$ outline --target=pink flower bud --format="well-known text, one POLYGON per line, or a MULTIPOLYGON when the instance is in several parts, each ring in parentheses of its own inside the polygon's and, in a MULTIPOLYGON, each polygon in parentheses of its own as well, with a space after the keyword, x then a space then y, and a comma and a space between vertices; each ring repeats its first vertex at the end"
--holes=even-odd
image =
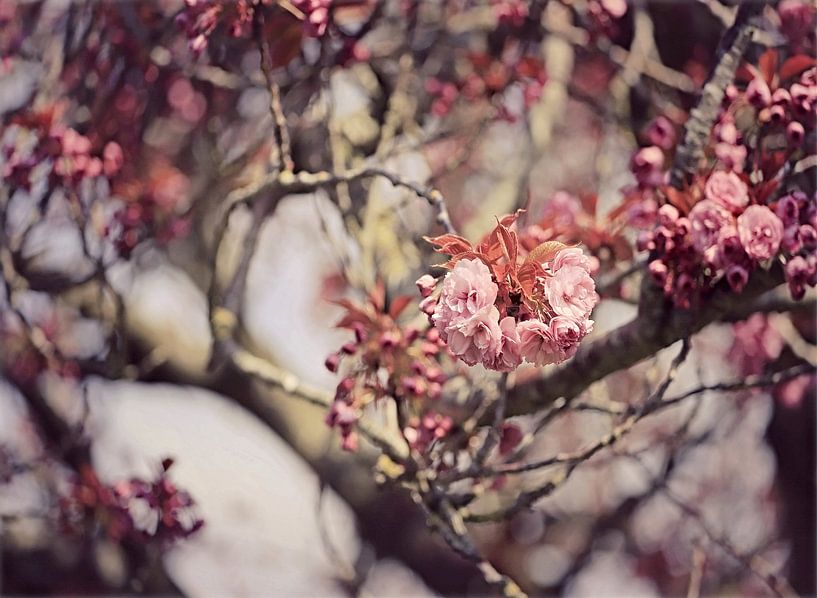
POLYGON ((331 373, 337 373, 340 361, 340 357, 337 353, 333 353, 327 357, 324 363, 325 366, 331 373))
POLYGON ((796 121, 791 121, 786 129, 786 136, 789 146, 793 148, 796 148, 801 146, 805 138, 805 130, 802 124, 796 121))
POLYGON ((772 95, 772 103, 778 105, 784 106, 784 107, 789 105, 791 101, 791 96, 787 90, 783 88, 778 88, 772 95))
POLYGON ((652 278, 658 286, 663 286, 667 278, 668 273, 668 269, 665 263, 657 259, 650 262, 648 266, 648 270, 652 278))
POLYGON ((746 97, 747 101, 757 108, 763 108, 767 106, 771 103, 771 93, 767 84, 763 79, 756 77, 748 84, 746 91, 746 97))
POLYGON ((749 275, 748 271, 742 265, 733 264, 727 269, 726 278, 728 283, 734 292, 739 293, 742 291, 748 281, 749 275))
POLYGON ((804 224, 799 227, 799 235, 803 245, 806 249, 811 250, 817 248, 817 230, 809 224, 804 224))
POLYGON ((670 204, 664 204, 658 209, 659 223, 668 227, 672 224, 679 218, 680 214, 677 208, 670 204))
POLYGON ((435 288, 437 283, 437 280, 429 274, 425 274, 418 279, 415 283, 422 297, 426 298, 431 295, 435 288))
POLYGON ((773 105, 769 111, 769 118, 771 122, 776 123, 783 123, 786 118, 786 111, 784 107, 780 105, 773 105))

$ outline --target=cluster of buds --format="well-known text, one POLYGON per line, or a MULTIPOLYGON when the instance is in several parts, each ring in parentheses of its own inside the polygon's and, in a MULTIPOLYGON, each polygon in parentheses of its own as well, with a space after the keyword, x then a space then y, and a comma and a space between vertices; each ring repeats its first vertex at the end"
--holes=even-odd
POLYGON ((178 217, 166 210, 161 203, 149 194, 144 194, 129 202, 123 207, 115 212, 112 224, 108 231, 119 254, 125 258, 129 257, 138 244, 147 239, 155 238, 159 242, 165 243, 177 238, 185 236, 189 230, 189 220, 183 217, 178 217))
MULTIPOLYGON (((496 58, 484 53, 472 53, 468 55, 468 73, 454 81, 444 81, 437 78, 428 78, 425 83, 426 90, 434 99, 431 106, 432 115, 441 116, 447 115, 459 96, 470 102, 482 99, 491 99, 503 93, 511 86, 517 86, 521 88, 524 101, 524 108, 529 109, 541 96, 543 86, 547 79, 542 61, 535 57, 519 53, 510 43, 501 57, 496 58)), ((506 118, 512 118, 510 110, 504 104, 499 107, 504 108, 501 112, 506 118)))
POLYGON ((162 469, 156 479, 149 481, 134 479, 120 482, 114 485, 107 485, 101 482, 91 467, 82 468, 67 494, 60 499, 60 518, 63 528, 78 535, 84 535, 89 527, 101 526, 108 538, 116 542, 141 542, 158 541, 162 547, 167 547, 177 540, 188 537, 202 527, 203 521, 194 515, 193 510, 195 503, 188 493, 178 489, 167 477, 167 472, 174 462, 170 458, 162 461, 162 469), (138 526, 131 511, 135 501, 141 501, 155 517, 156 525, 154 529, 146 529, 138 526))
MULTIPOLYGON (((815 231, 812 225, 800 219, 808 220, 814 212, 813 202, 799 201, 790 196, 771 206, 765 204, 759 195, 750 190, 743 178, 730 171, 716 171, 709 176, 702 192, 703 197, 694 204, 687 214, 682 214, 677 206, 665 203, 658 211, 658 227, 639 236, 638 249, 650 252, 653 258, 648 267, 650 275, 678 307, 687 309, 698 294, 711 288, 724 277, 734 292, 741 292, 748 281, 751 271, 759 265, 777 258, 784 241, 784 229, 790 231, 789 255, 792 249, 813 252, 815 231), (785 213, 785 225, 781 213, 785 213)), ((791 272, 798 277, 793 289, 802 278, 799 265, 808 263, 808 258, 798 255, 791 272)), ((813 268, 808 271, 813 276, 813 268)))
POLYGON ((321 37, 326 33, 330 20, 330 11, 334 0, 294 0, 292 4, 304 14, 304 30, 306 35, 310 37, 321 37))
MULTIPOLYGON (((748 64, 747 68, 752 72, 753 76, 744 93, 745 100, 758 110, 757 120, 761 123, 784 130, 790 148, 797 149, 803 144, 807 132, 815 127, 815 109, 817 109, 817 67, 805 70, 795 82, 792 73, 805 64, 813 64, 813 60, 803 56, 794 56, 784 63, 778 72, 774 72, 771 68, 757 69, 748 64), (788 86, 781 85, 781 81, 792 81, 788 86)), ((729 95, 734 96, 735 92, 733 88, 729 95)), ((770 62, 773 58, 769 58, 766 62, 770 62)))
MULTIPOLYGON (((601 36, 612 38, 618 34, 620 20, 627 14, 628 6, 626 0, 588 0, 587 5, 588 31, 595 36, 601 36)), ((568 5, 573 3, 565 2, 568 5)))
POLYGON ((443 345, 437 329, 398 324, 397 319, 410 302, 410 296, 396 297, 386 309, 384 288, 379 284, 369 295, 365 304, 361 306, 346 300, 338 302, 348 311, 337 325, 353 332, 355 338, 326 359, 325 366, 332 372, 338 372, 343 364, 346 373, 337 385, 335 397, 327 418, 327 424, 340 430, 344 450, 357 449, 358 439, 355 430, 356 424, 366 406, 386 397, 391 397, 409 406, 418 413, 426 410, 429 403, 440 399, 447 376, 440 366, 439 359, 443 345))
POLYGON ((115 142, 109 142, 98 155, 94 152, 91 140, 74 129, 57 122, 54 109, 25 114, 17 118, 3 132, 3 146, 0 152, 0 169, 3 179, 22 189, 30 189, 35 169, 45 166, 48 170, 48 179, 51 186, 60 186, 67 189, 75 189, 85 180, 103 176, 112 177, 118 173, 124 161, 121 147, 115 142))
POLYGON ((421 415, 414 415, 409 418, 403 430, 403 434, 409 445, 412 449, 424 454, 434 442, 442 439, 449 435, 454 426, 454 422, 450 416, 441 414, 430 408, 426 412, 421 415))
MULTIPOLYGON (((220 27, 225 28, 230 36, 236 38, 245 37, 249 34, 256 11, 265 6, 274 4, 271 0, 238 0, 234 2, 225 2, 218 0, 185 0, 185 7, 176 18, 177 25, 185 32, 191 52, 199 56, 207 47, 211 36, 220 27)), ((293 0, 289 5, 289 10, 302 19, 304 34, 310 37, 320 37, 325 34, 329 24, 332 0, 293 0)))
POLYGON ((526 2, 519 0, 492 0, 491 5, 499 25, 517 28, 521 27, 529 15, 529 8, 526 2))
POLYGON ((814 287, 817 283, 817 196, 810 200, 801 192, 794 192, 779 198, 776 207, 776 213, 783 225, 783 232, 781 246, 785 255, 785 275, 791 295, 798 300, 803 297, 807 286, 814 287))
POLYGON ((639 190, 643 192, 655 189, 667 183, 668 175, 666 167, 671 161, 671 157, 677 142, 676 125, 666 116, 660 115, 650 122, 643 132, 642 137, 646 144, 633 155, 630 164, 630 168, 636 180, 639 190))
MULTIPOLYGON (((513 371, 524 361, 540 366, 564 361, 575 353, 582 338, 592 330, 593 322, 589 317, 598 300, 594 281, 590 275, 591 261, 579 248, 569 247, 558 241, 548 241, 527 252, 520 246, 517 233, 512 230, 518 215, 504 217, 483 242, 474 247, 464 238, 451 234, 427 240, 437 246, 437 250, 452 257, 446 265, 450 270, 443 279, 439 294, 429 294, 421 306, 438 330, 450 353, 470 366, 480 364, 489 369, 506 372, 513 371)), ((429 281, 421 279, 422 286, 429 288, 429 281)))
POLYGON ((242 37, 247 34, 251 25, 255 8, 259 4, 268 4, 269 0, 240 0, 228 3, 215 0, 185 0, 185 7, 176 18, 176 23, 186 34, 191 51, 197 55, 202 53, 207 47, 209 38, 220 24, 225 26, 232 37, 242 37))
POLYGON ((716 158, 729 170, 739 173, 743 171, 747 154, 747 149, 743 142, 743 133, 737 128, 733 114, 729 111, 724 111, 714 129, 715 140, 714 151, 716 158))
POLYGON ((189 231, 189 220, 185 213, 186 200, 189 188, 189 179, 184 173, 166 162, 163 158, 157 157, 142 165, 138 177, 121 177, 114 189, 116 196, 122 200, 123 204, 113 215, 105 234, 113 243, 120 255, 127 259, 138 244, 148 239, 154 240, 160 243, 166 243, 183 236, 189 231))

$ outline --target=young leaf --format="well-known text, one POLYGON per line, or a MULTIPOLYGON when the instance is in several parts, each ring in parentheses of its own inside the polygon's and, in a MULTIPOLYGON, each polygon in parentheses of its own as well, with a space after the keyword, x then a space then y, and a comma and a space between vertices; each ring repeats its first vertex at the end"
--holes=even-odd
POLYGON ((542 264, 552 259, 560 250, 568 246, 560 241, 546 241, 535 248, 529 253, 525 261, 527 263, 531 262, 533 263, 542 264))
POLYGON ((803 54, 790 57, 781 66, 779 73, 781 81, 785 81, 798 75, 807 69, 817 65, 817 59, 803 54))
POLYGON ((462 237, 454 234, 445 234, 437 237, 422 237, 428 242, 438 247, 434 251, 454 256, 472 250, 472 246, 470 242, 462 237))
POLYGON ((395 319, 401 314, 411 301, 412 297, 409 295, 402 295, 395 298, 391 303, 389 307, 389 316, 393 319, 395 319))

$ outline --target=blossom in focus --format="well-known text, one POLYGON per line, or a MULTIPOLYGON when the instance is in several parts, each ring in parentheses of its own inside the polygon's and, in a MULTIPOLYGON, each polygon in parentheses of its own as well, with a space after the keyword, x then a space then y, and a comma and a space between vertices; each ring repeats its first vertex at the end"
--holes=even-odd
MULTIPOLYGON (((556 314, 566 316, 578 321, 587 317, 595 306, 599 297, 595 290, 595 283, 591 277, 587 268, 569 263, 576 258, 566 257, 567 264, 553 271, 553 275, 545 280, 545 293, 550 306, 556 314)), ((560 256, 557 254, 554 265, 559 261, 560 256)))
POLYGON ((767 206, 751 205, 739 216, 737 221, 740 240, 747 254, 755 260, 764 260, 773 257, 777 252, 783 237, 783 223, 767 206))
POLYGON ((549 326, 537 319, 520 322, 517 328, 521 345, 521 352, 526 361, 541 366, 559 361, 560 348, 552 336, 549 326))

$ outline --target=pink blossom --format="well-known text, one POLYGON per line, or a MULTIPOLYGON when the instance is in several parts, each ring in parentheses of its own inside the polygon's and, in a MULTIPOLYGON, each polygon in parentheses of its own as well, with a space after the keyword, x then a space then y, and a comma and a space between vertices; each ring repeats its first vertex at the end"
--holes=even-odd
POLYGON ((755 260, 764 260, 772 257, 778 252, 783 235, 783 225, 780 219, 766 206, 752 205, 745 210, 739 217, 737 221, 740 240, 747 254, 755 260))
POLYGON ((499 313, 496 307, 492 305, 483 309, 467 318, 459 319, 450 327, 446 331, 448 335, 447 343, 451 352, 470 366, 480 362, 491 364, 495 360, 500 349, 503 335, 498 323, 499 313))
POLYGON ((669 150, 676 144, 676 134, 674 125, 666 116, 660 116, 651 122, 646 132, 646 135, 650 143, 665 150, 669 150))
POLYGON ((740 213, 749 202, 747 185, 733 172, 716 171, 712 174, 707 181, 704 191, 706 199, 711 200, 735 214, 740 213))
POLYGON ((715 145, 715 154, 719 161, 727 168, 734 172, 738 172, 742 170, 747 156, 747 150, 745 146, 741 145, 734 145, 724 142, 720 142, 715 145))
POLYGON ((559 362, 561 352, 551 333, 549 326, 538 319, 533 319, 519 323, 517 327, 521 344, 521 353, 525 360, 538 366, 559 362))
POLYGON ((546 278, 544 285, 546 297, 551 307, 556 314, 570 317, 578 321, 585 319, 595 306, 599 298, 595 290, 595 283, 585 268, 569 265, 556 270, 551 277, 546 278))
POLYGON ((461 259, 445 277, 441 294, 433 315, 432 319, 437 327, 442 333, 445 341, 445 333, 449 327, 456 326, 461 320, 469 318, 488 307, 493 306, 497 296, 498 288, 494 282, 487 266, 480 259, 461 259))
POLYGON ((787 262, 785 266, 785 277, 788 284, 791 295, 796 300, 802 299, 805 294, 805 289, 809 282, 809 278, 813 275, 814 265, 810 266, 806 259, 801 256, 796 256, 787 262))
POLYGON ((741 243, 736 226, 730 225, 722 229, 718 235, 717 244, 717 254, 716 263, 718 267, 723 268, 733 264, 741 264, 747 262, 748 258, 741 243))
POLYGON ((789 194, 779 199, 775 210, 778 217, 781 219, 785 226, 798 222, 800 209, 799 205, 798 196, 794 194, 789 194))
POLYGON ((507 316, 498 323, 502 334, 499 351, 494 360, 486 365, 491 369, 507 372, 512 371, 519 366, 522 360, 520 338, 517 329, 517 325, 515 320, 512 316, 507 316))
MULTIPOLYGON (((578 344, 585 333, 584 327, 570 318, 563 316, 556 316, 549 322, 549 328, 550 334, 561 353, 560 357, 560 361, 573 356, 578 348, 578 344)), ((593 324, 591 319, 586 321, 591 329, 593 324)))
POLYGON ((636 179, 641 186, 650 187, 655 187, 665 182, 666 178, 666 173, 663 169, 665 157, 663 151, 657 146, 649 146, 640 149, 633 157, 631 161, 631 169, 636 179))
POLYGON ((556 255, 553 260, 551 267, 555 271, 567 266, 573 266, 582 268, 589 272, 592 267, 590 259, 580 248, 574 247, 569 247, 560 250, 556 255))
POLYGON ((705 253, 710 248, 716 246, 722 229, 735 225, 735 219, 728 211, 712 200, 706 199, 696 203, 689 215, 693 247, 701 253, 705 253))

